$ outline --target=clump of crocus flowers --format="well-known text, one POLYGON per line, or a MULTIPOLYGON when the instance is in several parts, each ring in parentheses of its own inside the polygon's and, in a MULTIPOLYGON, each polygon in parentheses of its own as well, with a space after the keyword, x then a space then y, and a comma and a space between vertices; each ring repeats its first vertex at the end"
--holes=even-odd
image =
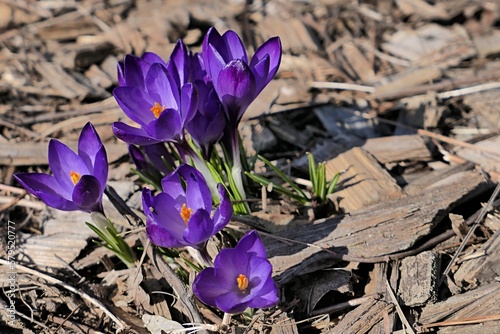
MULTIPOLYGON (((250 60, 240 38, 233 30, 221 34, 212 26, 204 37, 201 54, 191 52, 181 41, 177 42, 171 57, 166 61, 154 53, 146 53, 141 56, 127 55, 118 65, 118 86, 112 93, 125 114, 135 125, 118 121, 112 124, 114 134, 129 145, 129 153, 137 168, 133 171, 154 188, 144 187, 142 194, 142 205, 146 220, 146 235, 152 243, 160 247, 191 247, 203 254, 201 264, 209 266, 199 273, 193 284, 193 292, 203 302, 228 314, 241 313, 247 308, 268 308, 278 303, 278 290, 272 278, 272 269, 261 240, 255 231, 248 232, 233 249, 222 249, 213 262, 206 252, 207 241, 228 224, 233 213, 249 213, 249 208, 245 201, 242 158, 240 152, 238 125, 247 108, 276 74, 281 60, 281 43, 277 36, 259 46, 250 60)), ((49 165, 54 175, 35 173, 16 174, 16 178, 27 190, 50 206, 62 210, 79 210, 92 213, 95 225, 89 225, 122 260, 134 263, 135 257, 109 220, 105 217, 102 202, 108 173, 105 149, 93 126, 89 123, 83 128, 76 153, 55 139, 49 143, 49 165)))

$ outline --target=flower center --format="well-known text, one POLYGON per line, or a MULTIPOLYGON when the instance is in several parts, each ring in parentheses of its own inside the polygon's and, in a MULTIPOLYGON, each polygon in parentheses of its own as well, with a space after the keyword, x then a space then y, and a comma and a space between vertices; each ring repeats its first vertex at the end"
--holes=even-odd
POLYGON ((193 211, 190 207, 189 209, 185 203, 184 203, 180 211, 180 215, 187 227, 187 225, 192 213, 193 213, 193 211))
POLYGON ((153 106, 150 109, 150 110, 154 115, 157 118, 159 118, 160 114, 167 108, 165 106, 161 106, 158 102, 155 102, 153 106))
POLYGON ((81 174, 74 171, 71 171, 70 174, 69 174, 72 181, 74 185, 76 185, 80 179, 81 178, 81 174))
POLYGON ((236 280, 237 282, 238 287, 241 291, 245 293, 247 288, 248 288, 249 282, 248 278, 243 274, 239 274, 239 275, 236 280))

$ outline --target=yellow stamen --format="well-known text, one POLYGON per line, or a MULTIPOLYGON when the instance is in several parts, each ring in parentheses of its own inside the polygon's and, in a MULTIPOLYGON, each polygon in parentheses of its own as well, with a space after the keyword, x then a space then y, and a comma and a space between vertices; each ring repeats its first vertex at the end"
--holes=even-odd
POLYGON ((180 215, 186 225, 187 225, 193 211, 192 209, 187 207, 185 203, 184 203, 180 211, 180 215))
POLYGON ((242 292, 246 292, 246 290, 248 287, 249 283, 248 278, 243 274, 241 274, 236 278, 238 287, 242 292))
POLYGON ((74 171, 71 171, 70 173, 70 177, 74 185, 76 185, 80 179, 81 178, 81 174, 74 171))
POLYGON ((160 114, 167 108, 165 106, 161 106, 158 102, 155 102, 153 106, 150 109, 150 110, 154 115, 157 118, 159 118, 160 114))

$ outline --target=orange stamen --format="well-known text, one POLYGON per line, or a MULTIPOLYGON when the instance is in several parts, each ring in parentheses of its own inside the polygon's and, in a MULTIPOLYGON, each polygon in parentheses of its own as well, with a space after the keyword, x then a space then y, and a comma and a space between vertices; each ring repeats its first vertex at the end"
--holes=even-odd
POLYGON ((70 173, 70 177, 74 185, 76 185, 80 179, 81 178, 81 174, 74 171, 71 171, 70 173))
POLYGON ((249 282, 248 278, 243 274, 241 274, 236 278, 238 287, 242 292, 246 292, 247 287, 248 289, 249 282))
POLYGON ((165 106, 161 106, 158 102, 155 102, 153 106, 150 109, 150 110, 154 115, 157 118, 159 118, 160 114, 167 108, 165 106))
POLYGON ((180 215, 186 225, 187 225, 192 213, 193 213, 193 210, 187 207, 185 203, 184 203, 180 211, 180 215))

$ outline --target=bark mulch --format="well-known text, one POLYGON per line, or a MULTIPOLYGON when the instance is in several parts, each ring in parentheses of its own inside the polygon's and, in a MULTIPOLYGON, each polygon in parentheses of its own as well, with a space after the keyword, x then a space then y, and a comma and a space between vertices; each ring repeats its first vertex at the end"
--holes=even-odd
MULTIPOLYGON (((114 138, 110 124, 126 117, 113 99, 112 90, 117 85, 116 64, 127 53, 155 52, 167 58, 179 38, 197 52, 210 25, 221 31, 234 29, 243 39, 250 53, 271 36, 281 36, 283 56, 279 73, 246 112, 240 131, 248 155, 262 154, 307 190, 307 151, 318 161, 325 161, 328 179, 341 172, 339 184, 327 207, 302 206, 267 190, 256 189, 251 216, 235 215, 226 232, 211 240, 211 247, 219 247, 230 235, 257 228, 265 244, 282 299, 277 307, 233 317, 229 333, 499 333, 500 323, 500 202, 498 195, 500 175, 500 6, 497 1, 449 0, 307 1, 171 0, 0 1, 0 284, 0 333, 161 333, 184 323, 220 324, 222 314, 200 303, 171 268, 181 268, 193 275, 192 269, 178 257, 168 262, 152 246, 146 247, 144 231, 134 224, 141 208, 140 189, 124 143, 114 138), (85 213, 56 211, 29 195, 14 181, 13 172, 47 171, 47 140, 55 137, 74 148, 82 126, 91 121, 105 143, 110 163, 109 184, 117 193, 104 203, 106 212, 119 229, 134 231, 125 238, 140 256, 146 254, 140 269, 127 269, 112 253, 92 242, 96 236, 83 224, 91 218, 85 213), (132 211, 124 214, 112 204, 121 197, 132 211)), ((273 178, 272 172, 257 162, 254 171, 273 178)))

